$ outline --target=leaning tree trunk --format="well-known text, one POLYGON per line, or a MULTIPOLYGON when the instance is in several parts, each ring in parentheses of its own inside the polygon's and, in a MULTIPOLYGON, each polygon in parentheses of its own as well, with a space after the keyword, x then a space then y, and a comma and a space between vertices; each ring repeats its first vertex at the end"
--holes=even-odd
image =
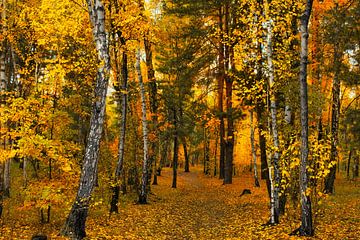
POLYGON ((148 176, 149 166, 148 149, 149 151, 148 144, 148 130, 146 112, 146 103, 145 90, 142 77, 141 68, 140 55, 140 51, 139 49, 136 55, 136 68, 138 76, 140 88, 141 101, 142 111, 142 117, 143 139, 143 164, 142 171, 141 186, 139 196, 139 203, 142 204, 146 204, 147 202, 147 194, 148 176))
POLYGON ((307 192, 309 179, 309 174, 307 170, 308 164, 308 154, 309 150, 308 145, 308 100, 307 77, 308 51, 308 38, 309 36, 308 25, 311 13, 312 5, 313 0, 307 0, 306 8, 300 20, 301 47, 300 60, 300 74, 299 78, 300 82, 301 113, 301 151, 300 174, 300 184, 301 206, 301 225, 299 230, 300 236, 312 236, 313 234, 312 216, 311 203, 310 198, 307 192))
POLYGON ((128 65, 127 67, 128 59, 127 54, 124 50, 122 60, 122 80, 121 105, 121 112, 120 133, 118 149, 119 156, 118 157, 118 161, 115 173, 115 185, 113 188, 112 198, 111 202, 110 213, 114 212, 118 213, 118 205, 120 190, 124 193, 126 192, 125 178, 124 169, 124 160, 125 146, 126 130, 127 108, 127 92, 128 70, 128 65), (120 184, 121 180, 123 182, 120 184))
POLYGON ((251 146, 253 162, 254 175, 255 185, 256 187, 260 187, 260 185, 258 177, 256 158, 255 140, 254 134, 253 117, 253 110, 250 110, 250 130, 251 146))
POLYGON ((102 135, 105 111, 107 89, 110 73, 110 58, 107 43, 107 34, 105 28, 105 10, 102 1, 98 0, 87 0, 88 10, 93 30, 93 36, 98 54, 98 68, 95 89, 95 94, 90 123, 90 127, 81 173, 78 191, 74 203, 61 232, 62 235, 75 239, 82 239, 86 236, 85 225, 88 212, 91 195, 95 185, 96 181, 100 142, 102 135))
MULTIPOLYGON (((272 158, 274 173, 274 177, 273 196, 274 206, 273 204, 274 209, 270 213, 275 215, 270 218, 270 224, 275 224, 279 223, 279 198, 280 182, 279 159, 280 156, 278 148, 279 148, 279 142, 277 122, 277 114, 276 99, 274 91, 274 74, 272 42, 272 38, 273 38, 271 22, 269 19, 266 24, 267 28, 267 43, 266 49, 268 64, 268 78, 270 93, 270 101, 271 123, 271 127, 272 131, 274 148, 275 148, 273 155, 272 153, 273 160, 272 158)), ((268 1, 265 1, 265 14, 268 18, 269 14, 269 8, 268 1)))

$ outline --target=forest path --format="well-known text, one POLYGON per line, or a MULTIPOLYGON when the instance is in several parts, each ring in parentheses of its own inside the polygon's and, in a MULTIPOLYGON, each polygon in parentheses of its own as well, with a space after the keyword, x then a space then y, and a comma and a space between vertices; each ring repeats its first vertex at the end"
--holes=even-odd
POLYGON ((266 221, 268 213, 266 206, 266 192, 265 185, 258 189, 253 188, 253 181, 251 177, 234 178, 234 184, 230 185, 223 185, 221 180, 216 177, 212 177, 204 176, 200 168, 193 168, 188 174, 179 169, 177 189, 171 188, 172 178, 172 169, 163 169, 162 176, 158 177, 159 186, 152 186, 152 193, 149 198, 149 204, 145 205, 128 205, 122 209, 120 215, 112 217, 110 221, 106 223, 112 225, 117 229, 125 229, 117 233, 117 238, 112 231, 113 239, 225 239, 229 238, 238 239, 254 239, 254 232, 261 223, 266 221), (251 188, 252 194, 239 197, 244 188, 251 188))

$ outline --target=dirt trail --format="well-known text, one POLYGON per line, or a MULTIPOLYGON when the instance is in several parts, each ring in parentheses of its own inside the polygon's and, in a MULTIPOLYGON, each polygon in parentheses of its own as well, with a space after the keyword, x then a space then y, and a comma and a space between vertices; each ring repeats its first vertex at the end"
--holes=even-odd
MULTIPOLYGON (((172 172, 168 170, 164 171, 163 175, 159 179, 159 186, 153 186, 154 195, 150 196, 150 204, 146 206, 139 206, 143 211, 138 217, 143 220, 134 223, 134 212, 131 213, 132 219, 126 222, 132 222, 136 226, 130 230, 136 230, 138 239, 225 239, 229 238, 244 239, 252 239, 249 233, 255 224, 262 220, 259 220, 264 213, 257 211, 257 204, 261 203, 254 201, 248 196, 239 197, 243 186, 237 184, 224 186, 221 181, 216 178, 207 177, 202 174, 200 169, 193 170, 189 173, 179 172, 177 189, 172 189, 168 187, 171 186, 172 172), (248 212, 252 212, 252 218, 249 218, 248 212), (144 228, 149 230, 143 232, 144 228)), ((126 238, 132 238, 128 234, 126 238)), ((129 208, 124 211, 128 212, 129 208)))

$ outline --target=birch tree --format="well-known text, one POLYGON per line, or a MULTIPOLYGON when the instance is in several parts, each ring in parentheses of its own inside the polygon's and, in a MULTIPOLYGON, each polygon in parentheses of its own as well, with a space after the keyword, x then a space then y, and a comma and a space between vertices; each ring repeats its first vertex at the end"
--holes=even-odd
POLYGON ((253 110, 250 110, 250 129, 251 147, 253 163, 254 176, 255 184, 256 187, 260 187, 260 185, 258 177, 257 165, 256 161, 257 159, 256 155, 255 140, 254 134, 253 117, 253 110))
POLYGON ((110 73, 110 58, 108 49, 107 34, 105 27, 105 10, 103 2, 100 0, 88 0, 87 2, 89 15, 92 26, 93 33, 93 37, 98 55, 98 69, 96 79, 95 91, 95 96, 92 108, 92 112, 90 122, 90 127, 81 173, 78 191, 74 203, 61 232, 62 235, 75 239, 82 239, 86 237, 85 226, 86 220, 88 213, 90 200, 96 181, 100 142, 103 129, 107 91, 110 73))
POLYGON ((308 26, 312 8, 312 0, 307 0, 305 10, 300 19, 301 50, 300 57, 300 74, 299 78, 300 84, 301 120, 301 151, 300 174, 300 184, 301 206, 301 226, 299 232, 301 236, 312 236, 313 234, 312 217, 311 202, 307 192, 309 179, 309 174, 307 170, 308 162, 308 154, 309 150, 308 143, 308 98, 307 75, 308 53, 308 43, 309 33, 308 26))
MULTIPOLYGON (((265 3, 265 16, 267 16, 267 20, 266 27, 267 31, 266 46, 266 50, 268 69, 268 83, 270 90, 270 104, 271 126, 272 134, 274 149, 272 156, 272 160, 274 172, 274 179, 273 184, 275 185, 271 187, 273 192, 272 194, 273 198, 271 201, 275 204, 271 204, 271 213, 270 224, 275 224, 279 223, 279 198, 280 182, 279 159, 280 155, 279 150, 279 142, 277 122, 277 113, 276 98, 274 92, 274 83, 275 85, 274 76, 274 71, 272 51, 272 40, 273 36, 272 31, 272 19, 269 18, 269 4, 267 0, 263 3, 265 3)), ((268 171, 271 171, 270 167, 268 171)))
POLYGON ((142 171, 141 186, 139 196, 139 203, 142 204, 146 204, 147 202, 147 190, 149 165, 149 158, 148 153, 149 149, 148 138, 148 130, 146 112, 146 100, 145 91, 141 70, 141 54, 139 49, 136 54, 136 69, 138 76, 139 83, 140 89, 141 100, 142 118, 143 143, 143 162, 142 171))

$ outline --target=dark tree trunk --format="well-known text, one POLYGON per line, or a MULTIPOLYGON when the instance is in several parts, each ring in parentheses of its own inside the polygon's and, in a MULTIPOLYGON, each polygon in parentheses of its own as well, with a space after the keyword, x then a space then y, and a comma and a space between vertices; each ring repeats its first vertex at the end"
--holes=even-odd
POLYGON ((337 144, 338 146, 338 127, 339 123, 340 101, 340 81, 339 77, 340 71, 340 66, 341 54, 335 45, 334 50, 334 65, 335 71, 333 80, 332 93, 333 98, 332 101, 332 107, 331 111, 332 115, 331 120, 331 150, 330 161, 332 165, 330 169, 330 173, 328 175, 325 180, 325 187, 324 192, 331 194, 334 192, 334 184, 336 173, 336 164, 338 157, 337 144))
POLYGON ((173 113, 174 135, 174 144, 173 161, 173 175, 172 188, 176 188, 177 186, 177 174, 178 156, 179 145, 178 142, 178 137, 177 120, 177 113, 175 108, 173 109, 173 113))
MULTIPOLYGON (((225 66, 227 73, 225 74, 226 94, 226 101, 227 131, 225 157, 224 184, 231 184, 233 175, 233 159, 234 137, 233 111, 232 98, 232 94, 233 80, 229 72, 231 69, 230 64, 233 64, 233 61, 231 61, 233 58, 233 48, 230 46, 225 46, 225 66)), ((229 33, 229 22, 230 18, 229 13, 229 4, 227 3, 225 7, 225 32, 229 33)))
POLYGON ((186 172, 190 172, 189 165, 189 156, 187 148, 186 138, 184 137, 182 142, 183 144, 184 153, 185 159, 185 167, 184 171, 186 172))
MULTIPOLYGON (((225 173, 225 130, 224 117, 223 100, 224 84, 225 77, 224 60, 224 45, 222 41, 222 36, 219 42, 219 50, 218 56, 219 54, 218 75, 218 111, 220 124, 219 128, 220 128, 220 166, 219 165, 220 171, 219 178, 223 180, 225 173)), ((223 29, 223 11, 221 7, 220 6, 219 13, 219 25, 220 33, 222 33, 223 29)))
POLYGON ((255 144, 254 130, 253 123, 253 110, 250 110, 250 138, 251 142, 252 158, 252 163, 254 166, 254 183, 255 187, 260 187, 259 178, 258 180, 257 164, 256 160, 257 160, 255 144))
POLYGON ((118 155, 118 160, 115 172, 115 176, 114 178, 115 184, 113 188, 112 198, 110 206, 110 213, 118 213, 118 206, 119 196, 120 192, 126 193, 126 183, 124 171, 124 155, 125 147, 126 129, 127 107, 127 84, 128 78, 127 53, 124 51, 122 55, 122 72, 121 70, 122 77, 122 81, 121 104, 121 114, 120 133, 118 149, 119 157, 118 155))
POLYGON ((75 239, 81 239, 86 237, 85 226, 91 196, 95 183, 97 171, 100 141, 102 135, 105 111, 107 89, 110 73, 110 60, 107 43, 107 34, 105 28, 105 10, 103 4, 100 0, 87 0, 90 19, 93 27, 93 36, 95 41, 98 54, 99 66, 96 79, 95 94, 90 123, 90 130, 86 147, 85 152, 77 195, 74 203, 61 232, 65 236, 75 239))
POLYGON ((266 180, 266 184, 269 197, 270 197, 271 192, 270 194, 271 189, 269 175, 267 158, 266 147, 266 137, 261 133, 266 132, 266 126, 263 121, 262 116, 262 114, 264 110, 264 105, 262 102, 256 105, 256 109, 258 124, 258 128, 259 146, 260 150, 261 168, 261 179, 266 180))
POLYGON ((357 156, 354 158, 353 177, 355 178, 359 177, 359 156, 357 156))
POLYGON ((347 166, 347 178, 351 177, 350 176, 350 168, 352 153, 352 149, 350 149, 349 152, 347 166))
MULTIPOLYGON (((157 115, 158 111, 157 88, 157 84, 155 76, 155 70, 154 72, 153 62, 152 45, 148 37, 144 37, 144 43, 146 56, 147 74, 149 83, 150 107, 151 119, 152 123, 151 126, 151 130, 154 136, 158 135, 157 127, 158 129, 158 117, 157 115)), ((154 164, 154 168, 156 172, 158 147, 156 141, 150 141, 149 158, 149 182, 151 178, 152 165, 154 164)), ((157 185, 157 175, 155 172, 154 177, 153 185, 157 185)))
POLYGON ((301 206, 301 225, 299 229, 300 236, 312 236, 314 232, 313 233, 312 211, 311 206, 311 202, 310 198, 307 193, 309 180, 309 174, 307 169, 308 163, 308 154, 309 150, 308 145, 308 98, 307 75, 308 53, 308 38, 309 36, 308 25, 311 13, 312 5, 312 0, 307 0, 306 8, 300 20, 301 47, 300 60, 300 74, 299 78, 300 82, 301 113, 301 151, 300 174, 300 184, 301 206))

